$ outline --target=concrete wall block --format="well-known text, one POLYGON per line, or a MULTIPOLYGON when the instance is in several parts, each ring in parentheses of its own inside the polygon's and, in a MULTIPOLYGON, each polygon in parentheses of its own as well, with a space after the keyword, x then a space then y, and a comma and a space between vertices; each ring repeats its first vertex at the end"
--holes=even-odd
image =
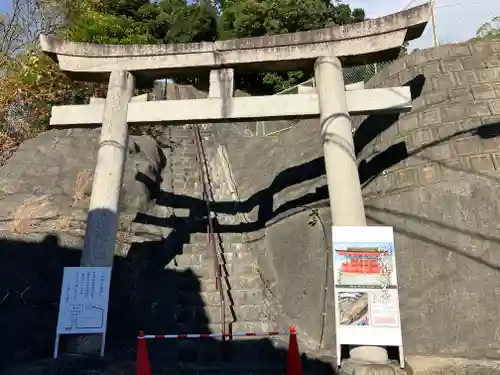
POLYGON ((453 57, 455 58, 445 59, 440 61, 442 70, 444 72, 449 72, 465 70, 461 59, 457 57, 453 57))
POLYGON ((436 161, 441 161, 450 159, 456 156, 456 155, 450 143, 447 141, 440 142, 438 141, 433 144, 429 147, 422 151, 422 155, 431 160, 436 161))
POLYGON ((489 153, 486 153, 477 155, 469 156, 468 158, 468 162, 470 166, 471 169, 475 171, 490 171, 495 170, 495 166, 492 158, 490 154, 489 153))
POLYGON ((457 120, 465 118, 475 117, 480 116, 489 116, 491 113, 487 102, 476 102, 467 104, 467 102, 462 104, 443 107, 442 110, 443 121, 448 121, 457 120))
POLYGON ((447 103, 452 104, 457 103, 461 103, 465 104, 466 102, 471 101, 473 100, 473 96, 471 90, 469 86, 461 86, 457 87, 454 87, 449 89, 448 93, 448 99, 447 103))
POLYGON ((435 127, 437 134, 437 139, 442 140, 451 138, 457 135, 462 129, 460 128, 460 124, 457 122, 449 122, 447 123, 442 124, 439 126, 435 127))
POLYGON ((477 75, 476 70, 467 70, 455 72, 456 82, 460 85, 465 85, 477 83, 478 78, 477 75))
POLYGON ((448 97, 449 96, 447 91, 446 90, 442 91, 438 90, 439 91, 428 92, 421 96, 422 97, 423 97, 427 106, 432 106, 444 102, 448 97))
POLYGON ((499 82, 493 83, 493 87, 496 93, 497 97, 499 97, 500 99, 500 80, 499 82))
POLYGON ((413 132, 407 137, 408 141, 407 145, 410 149, 419 148, 429 144, 434 141, 433 133, 431 129, 429 128, 423 128, 417 130, 413 132))
POLYGON ((471 131, 469 132, 475 131, 478 127, 482 125, 482 121, 481 117, 472 117, 468 118, 460 119, 456 121, 462 131, 471 131))
POLYGON ((441 107, 436 107, 423 111, 421 114, 421 122, 420 126, 427 126, 434 125, 438 124, 442 122, 442 111, 441 107))
POLYGON ((484 64, 489 68, 490 67, 499 67, 500 65, 500 55, 493 55, 484 60, 484 64))
POLYGON ((500 151, 498 151, 490 154, 495 167, 495 170, 500 170, 500 151))
POLYGON ((486 67, 486 65, 484 61, 475 57, 463 57, 461 59, 464 70, 470 70, 481 69, 486 67))
POLYGON ((394 189, 396 182, 395 177, 396 179, 395 173, 388 173, 384 175, 382 174, 377 178, 375 182, 376 186, 376 191, 385 194, 389 192, 394 189))
POLYGON ((403 188, 418 185, 418 167, 411 167, 409 168, 405 168, 394 172, 394 179, 396 188, 403 188))
POLYGON ((418 175, 419 181, 421 185, 426 185, 435 183, 440 181, 441 177, 441 171, 439 163, 428 163, 422 165, 418 167, 418 175))
POLYGON ((427 78, 438 75, 441 75, 443 72, 440 62, 441 61, 432 61, 425 64, 420 67, 422 74, 427 78))
POLYGON ((410 153, 410 156, 409 156, 404 160, 402 164, 406 167, 412 167, 424 164, 428 162, 428 160, 423 157, 420 153, 410 153))
POLYGON ((410 114, 405 116, 401 118, 398 122, 398 126, 399 134, 404 135, 413 130, 415 130, 419 128, 421 124, 420 118, 420 114, 418 113, 412 113, 410 114))
POLYGON ((459 158, 455 159, 450 159, 445 161, 440 164, 441 170, 441 177, 442 181, 448 181, 453 179, 456 178, 457 172, 462 170, 463 168, 462 164, 459 158))
POLYGON ((473 97, 475 100, 479 100, 492 99, 499 97, 497 92, 493 84, 475 84, 470 86, 472 93, 473 97))
POLYGON ((492 115, 500 115, 500 100, 493 100, 489 102, 490 107, 492 115))
POLYGON ((478 82, 495 82, 500 80, 500 67, 495 67, 493 68, 489 68, 477 71, 478 82))
POLYGON ((428 49, 430 50, 415 51, 406 57, 406 62, 407 68, 412 68, 420 65, 428 61, 436 60, 439 58, 436 53, 434 49, 428 49))
POLYGON ((482 151, 481 143, 479 141, 476 137, 466 137, 468 138, 457 139, 452 141, 453 146, 457 155, 462 156, 467 156, 481 153, 482 151))
POLYGON ((479 55, 487 56, 492 54, 493 53, 493 49, 491 48, 491 44, 488 42, 477 42, 473 43, 470 43, 470 49, 472 53, 472 57, 478 58, 478 54, 479 55))
POLYGON ((482 150, 484 151, 493 152, 500 151, 500 137, 491 137, 489 138, 479 138, 478 141, 481 145, 482 150))
POLYGON ((445 73, 443 74, 438 76, 432 77, 430 79, 432 83, 432 88, 435 90, 442 90, 447 89, 453 87, 457 85, 457 81, 453 74, 454 73, 445 73))
MULTIPOLYGON (((443 48, 443 53, 442 57, 450 56, 463 57, 470 56, 472 55, 470 45, 468 44, 452 44, 450 45, 446 47, 448 48, 443 48)), ((440 48, 436 49, 440 51, 440 48)))

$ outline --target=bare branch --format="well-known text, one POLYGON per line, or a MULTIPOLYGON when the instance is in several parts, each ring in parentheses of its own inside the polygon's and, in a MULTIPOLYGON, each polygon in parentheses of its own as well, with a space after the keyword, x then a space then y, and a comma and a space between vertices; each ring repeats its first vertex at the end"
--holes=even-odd
POLYGON ((12 6, 10 14, 0 14, 0 66, 17 53, 26 47, 37 45, 39 36, 41 33, 49 35, 56 33, 64 24, 65 18, 65 3, 57 0, 12 0, 12 6))

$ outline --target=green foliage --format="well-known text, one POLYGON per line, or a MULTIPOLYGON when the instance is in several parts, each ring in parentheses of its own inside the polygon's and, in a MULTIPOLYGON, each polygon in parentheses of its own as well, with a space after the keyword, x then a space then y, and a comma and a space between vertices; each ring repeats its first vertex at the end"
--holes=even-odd
POLYGON ((321 219, 319 213, 319 209, 315 208, 312 208, 309 214, 308 226, 313 227, 317 225, 317 224, 321 219))
POLYGON ((498 17, 494 17, 491 21, 484 24, 477 30, 476 37, 478 39, 488 39, 486 40, 495 39, 500 39, 500 16, 496 16, 498 17))
MULTIPOLYGON (((222 39, 242 38, 295 32, 321 28, 336 24, 346 24, 365 20, 365 12, 361 9, 351 9, 348 5, 342 4, 335 5, 327 0, 264 0, 260 1, 244 0, 226 0, 221 7, 221 13, 219 21, 219 34, 222 39)), ((311 78, 311 72, 295 71, 296 72, 259 74, 248 76, 240 76, 237 81, 238 87, 245 90, 260 93, 272 93, 282 91, 305 80, 311 78)))
MULTIPOLYGON (((347 5, 328 0, 220 0, 215 4, 209 0, 59 0, 22 0, 29 4, 41 4, 53 13, 33 12, 30 19, 35 23, 45 21, 48 15, 60 22, 50 30, 71 41, 104 44, 136 44, 200 42, 221 39, 250 37, 294 32, 326 27, 333 24, 343 24, 365 20, 364 10, 352 9, 347 5)), ((13 107, 24 117, 23 124, 29 124, 30 128, 18 133, 25 137, 47 128, 51 105, 86 102, 90 95, 102 94, 106 86, 71 82, 50 59, 27 45, 15 54, 11 51, 19 40, 32 40, 23 34, 0 49, 0 61, 9 73, 0 78, 0 136, 4 137, 8 132, 5 127, 13 107)), ((297 71, 284 73, 250 74, 237 77, 236 87, 241 89, 269 93, 278 92, 310 78, 310 72, 297 71)), ((9 25, 11 31, 24 30, 27 26, 18 22, 21 18, 13 18, 9 25)), ((187 82, 200 85, 207 84, 206 77, 190 77, 187 82)), ((4 24, 4 18, 0 18, 0 25, 4 24)))
POLYGON ((111 7, 111 0, 83 0, 73 5, 71 10, 69 26, 61 32, 62 36, 70 40, 77 42, 84 42, 102 44, 143 44, 154 43, 155 40, 147 26, 129 17, 125 14, 119 14, 120 7, 111 7))
MULTIPOLYGON (((201 0, 190 2, 183 0, 161 0, 154 2, 143 0, 79 0, 78 9, 73 11, 70 24, 64 36, 72 41, 115 44, 174 43, 197 42, 278 34, 322 28, 334 24, 344 24, 365 20, 365 12, 361 9, 352 9, 347 5, 327 0, 223 0, 218 3, 218 11, 209 0, 201 0)), ((310 72, 297 71, 284 73, 250 74, 237 77, 236 86, 241 89, 262 93, 272 93, 281 91, 310 78, 310 72)), ((203 85, 207 79, 199 77, 190 77, 183 82, 203 85)))

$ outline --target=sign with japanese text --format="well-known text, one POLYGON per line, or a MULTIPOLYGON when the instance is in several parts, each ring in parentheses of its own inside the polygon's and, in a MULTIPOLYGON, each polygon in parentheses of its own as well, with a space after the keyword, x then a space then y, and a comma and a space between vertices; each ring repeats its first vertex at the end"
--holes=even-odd
POLYGON ((337 353, 340 353, 341 345, 398 346, 402 357, 402 336, 400 320, 398 288, 396 268, 393 227, 367 226, 365 227, 332 227, 333 261, 336 309, 336 327, 337 353))
POLYGON ((84 334, 99 333, 104 334, 106 329, 111 273, 111 267, 64 267, 64 273, 61 294, 57 328, 56 334, 84 334))

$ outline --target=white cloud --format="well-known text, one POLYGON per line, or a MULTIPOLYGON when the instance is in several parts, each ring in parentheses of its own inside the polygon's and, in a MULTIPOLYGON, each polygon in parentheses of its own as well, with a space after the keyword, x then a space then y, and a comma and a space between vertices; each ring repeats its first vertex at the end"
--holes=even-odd
MULTIPOLYGON (((463 42, 475 36, 477 28, 484 23, 489 21, 495 16, 500 16, 500 0, 435 0, 435 9, 436 31, 437 37, 440 42, 446 43, 463 42)), ((353 7, 363 8, 369 18, 376 18, 403 10, 410 2, 410 0, 343 0, 342 2, 353 7)), ((434 39, 430 20, 421 38, 410 43, 410 49, 417 48, 423 49, 434 46, 434 39)), ((421 0, 411 1, 411 7, 428 2, 421 0)))

